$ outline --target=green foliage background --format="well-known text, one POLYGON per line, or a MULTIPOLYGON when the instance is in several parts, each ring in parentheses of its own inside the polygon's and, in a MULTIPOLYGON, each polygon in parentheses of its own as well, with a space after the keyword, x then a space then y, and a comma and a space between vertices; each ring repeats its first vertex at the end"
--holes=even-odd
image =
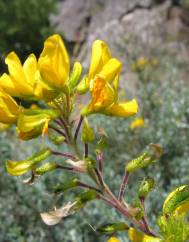
MULTIPOLYGON (((140 101, 141 109, 139 116, 144 117, 146 125, 143 129, 131 130, 129 126, 132 120, 110 118, 103 116, 92 116, 90 120, 95 129, 104 128, 109 138, 109 150, 105 152, 106 180, 114 191, 118 191, 122 176, 125 163, 139 154, 150 142, 162 144, 165 151, 163 157, 152 167, 131 176, 125 198, 133 202, 136 197, 136 192, 140 181, 147 175, 154 177, 157 184, 156 188, 149 197, 146 205, 150 220, 154 226, 161 209, 164 199, 171 190, 180 185, 189 182, 189 106, 189 91, 188 84, 182 80, 180 73, 189 74, 188 64, 178 60, 169 53, 157 53, 150 56, 158 59, 159 65, 155 67, 148 66, 141 72, 135 73, 139 80, 135 94, 140 101)), ((51 173, 39 179, 34 185, 28 186, 22 183, 22 179, 12 177, 5 173, 4 161, 11 158, 22 159, 38 149, 46 141, 42 140, 35 140, 31 142, 19 142, 13 129, 4 133, 0 133, 0 160, 1 164, 0 187, 0 242, 61 242, 96 242, 98 234, 93 230, 103 223, 111 222, 123 219, 112 209, 97 201, 90 204, 78 214, 66 219, 54 227, 48 227, 41 221, 39 213, 52 207, 54 197, 49 190, 57 183, 65 181, 69 176, 61 172, 51 173)), ((24 58, 29 52, 39 53, 42 47, 43 41, 53 30, 49 23, 48 16, 55 8, 56 0, 28 0, 26 5, 26 0, 0 0, 0 49, 1 61, 9 51, 14 50, 24 58)), ((72 194, 68 194, 59 198, 59 204, 72 198, 72 194)), ((179 2, 187 9, 189 5, 187 0, 179 2)), ((126 234, 120 234, 121 241, 125 241, 126 234)), ((97 241, 105 241, 106 237, 101 237, 97 241)), ((3 61, 0 65, 0 73, 3 69, 3 61)))
POLYGON ((49 14, 56 10, 56 4, 57 0, 10 0, 0 0, 0 14, 1 18, 0 25, 0 55, 1 61, 0 63, 1 73, 3 65, 3 59, 5 55, 9 52, 13 50, 17 53, 24 59, 29 53, 33 52, 38 55, 42 49, 43 41, 46 37, 53 33, 53 29, 50 25, 49 18, 49 14))

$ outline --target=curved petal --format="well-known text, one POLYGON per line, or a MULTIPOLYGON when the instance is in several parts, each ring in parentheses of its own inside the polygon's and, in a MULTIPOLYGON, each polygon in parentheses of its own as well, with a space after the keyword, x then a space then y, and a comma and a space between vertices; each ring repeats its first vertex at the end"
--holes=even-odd
POLYGON ((25 78, 24 73, 22 67, 22 65, 18 57, 15 52, 12 52, 8 54, 5 60, 5 62, 8 66, 8 69, 11 77, 12 77, 16 80, 22 79, 23 83, 25 80, 25 78))
POLYGON ((138 112, 138 104, 136 100, 135 99, 131 100, 132 101, 122 103, 114 104, 107 108, 104 112, 104 114, 112 116, 124 117, 128 117, 134 115, 138 112))
POLYGON ((19 111, 19 107, 13 98, 4 92, 2 91, 0 91, 0 122, 7 124, 15 123, 17 120, 18 115, 19 111))
POLYGON ((70 69, 70 64, 69 57, 64 44, 60 35, 56 34, 51 36, 46 40, 44 44, 44 48, 40 56, 39 61, 39 67, 42 77, 47 83, 53 87, 60 88, 62 89, 68 80, 70 69))
POLYGON ((112 81, 116 78, 115 77, 119 75, 122 65, 122 63, 116 59, 115 58, 111 58, 103 67, 101 71, 99 72, 99 76, 106 80, 108 82, 112 81))
POLYGON ((100 40, 96 40, 95 42, 94 40, 92 47, 91 62, 89 70, 89 79, 93 79, 95 75, 99 73, 101 69, 107 62, 111 57, 111 55, 108 47, 105 42, 100 40))
POLYGON ((33 86, 35 82, 35 76, 37 69, 37 60, 34 54, 30 54, 26 60, 23 65, 23 68, 27 83, 33 86))

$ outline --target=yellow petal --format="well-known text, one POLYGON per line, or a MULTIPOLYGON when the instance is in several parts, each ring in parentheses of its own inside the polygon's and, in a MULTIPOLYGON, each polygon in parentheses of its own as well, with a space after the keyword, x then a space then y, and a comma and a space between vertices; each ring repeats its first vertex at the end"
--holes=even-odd
POLYGON ((136 100, 135 99, 131 100, 132 101, 122 103, 114 104, 106 109, 104 112, 104 114, 112 116, 125 117, 131 116, 136 114, 138 111, 138 104, 136 100))
POLYGON ((105 42, 104 42, 100 40, 97 40, 93 42, 92 49, 91 62, 89 72, 89 79, 93 79, 95 75, 99 73, 102 68, 107 62, 111 57, 111 55, 108 47, 105 42))
POLYGON ((103 79, 97 76, 96 78, 91 81, 90 86, 90 90, 92 98, 91 102, 89 106, 89 112, 97 112, 101 110, 103 110, 114 102, 115 98, 115 93, 113 89, 109 83, 108 83, 103 79))
POLYGON ((39 72, 38 70, 35 75, 34 93, 34 94, 37 98, 48 102, 53 100, 53 99, 57 97, 58 93, 56 89, 50 87, 48 84, 43 81, 39 72))
POLYGON ((117 237, 113 236, 111 236, 108 240, 107 242, 120 242, 120 241, 117 237))
POLYGON ((11 76, 16 80, 22 79, 23 82, 25 82, 25 77, 24 72, 22 68, 22 65, 18 57, 15 52, 12 52, 8 54, 5 60, 5 62, 8 66, 8 68, 10 75, 11 76))
POLYGON ((59 115, 54 110, 50 110, 32 109, 28 109, 30 110, 25 110, 21 112, 18 118, 17 126, 19 133, 19 137, 24 140, 28 140, 29 139, 34 138, 42 134, 44 135, 48 130, 48 124, 50 120, 55 118, 59 115))
POLYGON ((99 76, 109 82, 109 81, 113 81, 117 75, 119 75, 122 65, 122 63, 116 59, 115 58, 111 58, 103 67, 101 71, 99 72, 99 76))
POLYGON ((144 119, 142 118, 137 118, 135 119, 134 119, 130 125, 130 128, 133 129, 137 128, 144 127, 145 123, 144 124, 144 119))
POLYGON ((26 78, 27 83, 31 85, 32 86, 34 85, 35 81, 35 76, 37 69, 37 60, 34 54, 30 54, 29 56, 24 63, 23 68, 24 73, 26 78))
POLYGON ((133 242, 159 242, 163 241, 159 238, 154 237, 150 236, 147 235, 140 232, 136 230, 132 227, 131 227, 128 232, 129 239, 133 242))
POLYGON ((7 124, 15 123, 17 120, 18 115, 19 111, 19 107, 13 98, 4 92, 2 91, 0 91, 0 122, 7 124))
POLYGON ((70 64, 69 57, 63 42, 61 36, 57 34, 51 36, 46 40, 44 44, 44 48, 40 56, 39 61, 39 68, 43 79, 51 86, 59 89, 59 88, 63 89, 65 85, 68 80, 70 68, 70 64))
POLYGON ((29 56, 25 62, 23 67, 17 55, 13 52, 12 52, 5 58, 5 62, 8 66, 9 74, 10 75, 4 74, 0 77, 0 87, 5 91, 12 96, 14 96, 22 98, 33 98, 33 94, 34 74, 36 70, 37 66, 36 58, 33 54, 29 56))

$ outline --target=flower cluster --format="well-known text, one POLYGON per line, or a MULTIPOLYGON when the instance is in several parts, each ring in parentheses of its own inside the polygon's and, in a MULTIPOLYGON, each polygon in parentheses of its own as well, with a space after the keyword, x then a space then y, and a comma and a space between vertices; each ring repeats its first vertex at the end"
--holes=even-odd
POLYGON ((126 117, 137 113, 138 107, 136 100, 120 103, 118 101, 118 86, 121 64, 117 59, 112 57, 107 46, 103 41, 97 40, 93 43, 91 63, 88 74, 79 82, 81 75, 82 67, 79 62, 74 63, 73 72, 70 74, 70 60, 64 44, 60 36, 56 34, 50 37, 45 41, 43 50, 38 60, 34 54, 29 55, 23 65, 15 52, 12 52, 6 57, 5 62, 8 66, 9 73, 4 73, 0 78, 0 103, 1 109, 0 118, 0 122, 6 124, 16 123, 20 138, 26 140, 33 138, 41 134, 45 134, 48 128, 49 122, 62 116, 62 106, 64 106, 64 115, 68 117, 73 108, 75 96, 83 94, 90 90, 91 98, 90 103, 81 111, 81 115, 84 116, 94 113, 102 113, 106 115, 126 117), (15 97, 21 99, 33 101, 43 101, 46 108, 26 109, 18 105, 14 99, 15 97), (69 106, 65 107, 65 98, 69 99, 69 106))

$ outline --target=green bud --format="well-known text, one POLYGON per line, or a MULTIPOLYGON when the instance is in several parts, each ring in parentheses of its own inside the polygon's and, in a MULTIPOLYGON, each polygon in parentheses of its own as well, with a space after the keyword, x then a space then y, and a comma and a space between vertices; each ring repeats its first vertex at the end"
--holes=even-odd
POLYGON ((154 187, 155 184, 154 179, 150 178, 146 178, 141 182, 138 193, 139 194, 139 198, 146 198, 147 196, 151 191, 154 187))
POLYGON ((82 132, 81 138, 83 143, 90 143, 94 141, 95 137, 94 131, 93 130, 90 126, 88 121, 86 117, 84 120, 84 122, 82 132))
POLYGON ((88 91, 89 87, 88 76, 87 75, 83 77, 83 78, 77 86, 76 88, 77 92, 81 95, 86 93, 88 91))
POLYGON ((100 226, 97 230, 97 231, 101 233, 110 234, 120 231, 124 231, 129 229, 129 227, 126 223, 120 222, 116 222, 118 223, 111 223, 100 226))
POLYGON ((79 62, 75 62, 73 68, 73 70, 70 77, 69 82, 69 86, 71 89, 75 88, 75 87, 77 84, 81 76, 82 72, 82 66, 79 62))

